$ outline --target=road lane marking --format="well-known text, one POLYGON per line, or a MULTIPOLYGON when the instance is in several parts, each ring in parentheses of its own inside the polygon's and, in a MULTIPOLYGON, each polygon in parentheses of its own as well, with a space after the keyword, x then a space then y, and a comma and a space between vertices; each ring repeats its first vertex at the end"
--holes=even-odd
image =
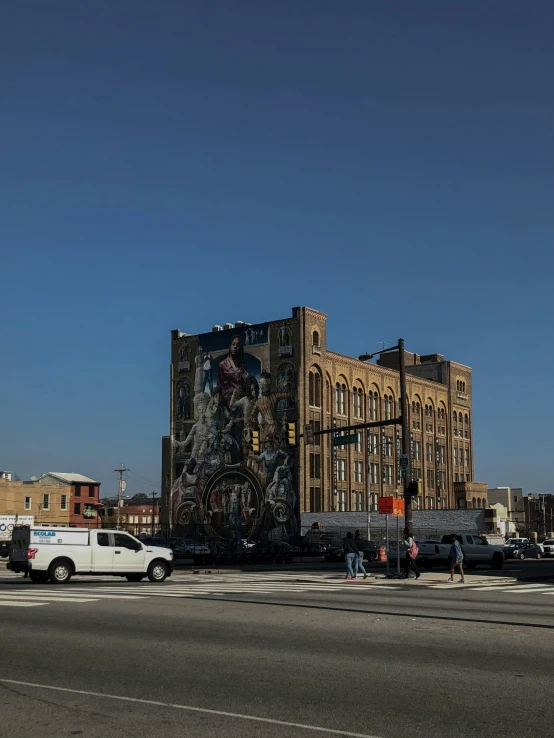
POLYGON ((5 601, 0 601, 0 606, 21 607, 30 607, 44 605, 49 604, 46 602, 27 602, 5 601))
POLYGON ((175 703, 170 703, 90 691, 81 690, 0 678, 0 683, 61 692, 105 699, 109 699, 141 704, 175 709, 230 718, 294 728, 353 738, 379 738, 378 736, 300 723, 279 720, 275 719, 199 707, 175 703))

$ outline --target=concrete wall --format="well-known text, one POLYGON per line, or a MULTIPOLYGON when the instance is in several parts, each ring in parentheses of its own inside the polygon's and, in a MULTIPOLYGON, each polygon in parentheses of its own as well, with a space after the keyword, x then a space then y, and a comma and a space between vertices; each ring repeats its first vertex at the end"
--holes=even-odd
MULTIPOLYGON (((475 509, 467 510, 449 510, 413 511, 413 517, 414 531, 416 535, 423 535, 429 537, 441 536, 448 533, 457 532, 477 533, 486 531, 485 523, 484 510, 475 509)), ((316 522, 320 523, 324 531, 339 531, 356 530, 367 531, 367 513, 306 513, 302 515, 302 528, 303 534, 316 522)), ((370 517, 370 527, 372 538, 381 538, 385 528, 385 516, 373 512, 370 517)), ((395 517, 389 516, 389 527, 391 534, 396 531, 397 522, 395 517)), ((402 516, 399 520, 401 532, 404 527, 404 519, 402 516)))

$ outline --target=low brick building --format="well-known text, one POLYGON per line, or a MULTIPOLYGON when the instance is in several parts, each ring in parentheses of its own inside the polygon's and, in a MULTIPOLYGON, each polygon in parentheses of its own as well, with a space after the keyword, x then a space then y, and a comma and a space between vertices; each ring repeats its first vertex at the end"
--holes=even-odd
POLYGON ((0 514, 7 515, 33 516, 35 524, 53 524, 66 526, 70 524, 70 509, 69 494, 65 485, 52 483, 39 484, 35 481, 10 481, 0 478, 0 514))

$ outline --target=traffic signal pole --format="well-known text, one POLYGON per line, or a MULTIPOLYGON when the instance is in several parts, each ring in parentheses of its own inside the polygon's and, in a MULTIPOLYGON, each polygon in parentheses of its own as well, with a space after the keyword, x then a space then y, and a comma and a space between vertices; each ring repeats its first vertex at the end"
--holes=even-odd
POLYGON ((409 485, 411 476, 410 471, 411 462, 409 429, 408 424, 407 395, 404 344, 404 339, 400 338, 398 342, 399 359, 400 389, 400 415, 402 434, 402 452, 408 459, 408 465, 404 473, 403 483, 404 489, 405 517, 405 527, 411 536, 413 532, 413 523, 412 496, 409 485))

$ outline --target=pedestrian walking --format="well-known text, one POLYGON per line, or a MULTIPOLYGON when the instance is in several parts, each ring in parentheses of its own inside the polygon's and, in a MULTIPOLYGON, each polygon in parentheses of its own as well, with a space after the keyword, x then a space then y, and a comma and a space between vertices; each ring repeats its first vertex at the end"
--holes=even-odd
POLYGON ((354 572, 354 568, 358 555, 358 550, 354 540, 353 534, 349 531, 347 534, 343 545, 347 570, 346 580, 354 580, 356 577, 354 572))
POLYGON ((354 574, 356 579, 358 571, 362 571, 360 572, 363 573, 363 578, 367 579, 368 575, 366 571, 363 563, 364 557, 364 547, 363 542, 360 531, 356 529, 354 536, 354 543, 358 550, 358 554, 355 560, 354 574))
POLYGON ((450 578, 446 581, 453 582, 454 580, 454 572, 457 565, 460 573, 460 577, 459 583, 465 583, 465 578, 463 568, 463 563, 464 555, 462 547, 455 533, 452 536, 452 544, 449 557, 450 563, 450 578))
POLYGON ((408 579, 409 577, 410 570, 414 572, 416 580, 420 577, 420 574, 417 566, 416 559, 419 551, 415 540, 407 528, 404 532, 404 543, 406 547, 406 552, 404 566, 404 578, 408 579))

